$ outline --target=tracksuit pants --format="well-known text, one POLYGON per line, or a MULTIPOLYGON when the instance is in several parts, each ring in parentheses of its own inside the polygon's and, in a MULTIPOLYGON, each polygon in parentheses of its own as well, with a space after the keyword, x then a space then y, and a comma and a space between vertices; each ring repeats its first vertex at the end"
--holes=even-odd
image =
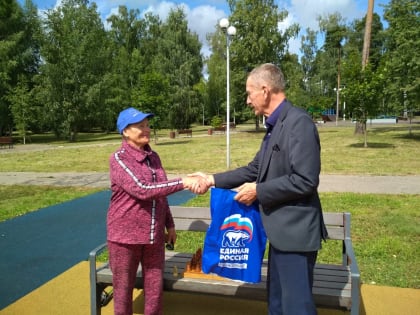
POLYGON ((144 311, 144 315, 162 315, 163 311, 163 305, 162 301, 163 295, 164 248, 163 244, 123 244, 108 241, 109 257, 110 268, 113 274, 114 315, 133 315, 132 296, 139 264, 140 263, 142 268, 144 283, 144 298, 145 302, 144 311))

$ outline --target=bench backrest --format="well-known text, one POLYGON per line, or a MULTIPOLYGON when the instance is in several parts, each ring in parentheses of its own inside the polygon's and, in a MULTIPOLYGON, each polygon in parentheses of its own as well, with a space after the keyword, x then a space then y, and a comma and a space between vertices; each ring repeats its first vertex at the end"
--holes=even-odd
POLYGON ((13 142, 13 138, 9 136, 1 136, 0 139, 0 143, 3 143, 8 144, 13 142))
MULTIPOLYGON (((177 230, 194 231, 201 231, 206 232, 211 221, 210 209, 206 207, 193 207, 171 206, 172 214, 174 218, 175 224, 177 230)), ((350 225, 350 213, 336 213, 324 212, 324 221, 328 231, 329 237, 327 238, 334 240, 343 240, 350 237, 349 231, 350 225)))

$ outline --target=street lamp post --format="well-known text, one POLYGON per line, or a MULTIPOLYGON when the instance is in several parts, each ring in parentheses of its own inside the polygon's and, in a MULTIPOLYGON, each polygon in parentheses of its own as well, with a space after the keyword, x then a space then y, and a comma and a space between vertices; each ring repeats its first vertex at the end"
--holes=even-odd
POLYGON ((338 125, 339 113, 339 97, 341 89, 342 88, 334 88, 334 90, 336 93, 336 126, 338 125))
POLYGON ((231 37, 236 35, 236 28, 233 26, 229 26, 229 21, 226 17, 220 20, 219 25, 220 27, 226 35, 226 76, 227 80, 226 87, 227 91, 226 92, 227 111, 226 116, 226 152, 227 168, 230 169, 230 69, 229 58, 230 60, 229 51, 230 41, 231 37))

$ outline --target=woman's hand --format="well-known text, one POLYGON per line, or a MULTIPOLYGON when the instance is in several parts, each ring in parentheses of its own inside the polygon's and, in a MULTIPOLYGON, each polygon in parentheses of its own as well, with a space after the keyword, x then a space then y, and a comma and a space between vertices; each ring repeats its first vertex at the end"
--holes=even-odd
POLYGON ((172 244, 174 246, 176 242, 177 236, 175 228, 169 228, 168 230, 167 228, 167 233, 165 242, 168 244, 172 244))

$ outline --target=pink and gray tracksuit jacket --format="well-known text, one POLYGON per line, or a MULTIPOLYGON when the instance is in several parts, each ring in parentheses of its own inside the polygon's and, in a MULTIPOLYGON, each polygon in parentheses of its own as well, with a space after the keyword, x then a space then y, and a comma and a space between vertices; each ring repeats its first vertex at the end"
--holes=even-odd
POLYGON ((166 196, 184 189, 181 179, 168 180, 158 155, 147 144, 143 151, 131 146, 124 140, 121 148, 110 157, 110 176, 112 193, 110 205, 107 216, 107 237, 108 241, 126 244, 164 244, 165 228, 175 227, 166 196))

